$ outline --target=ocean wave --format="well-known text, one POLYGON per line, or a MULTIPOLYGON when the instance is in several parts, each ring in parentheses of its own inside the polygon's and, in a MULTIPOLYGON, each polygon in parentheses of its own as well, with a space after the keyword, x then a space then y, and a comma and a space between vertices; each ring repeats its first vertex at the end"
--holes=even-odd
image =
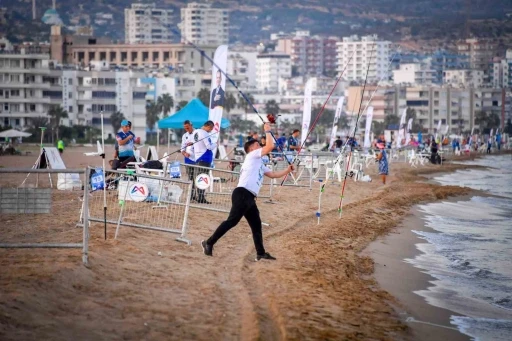
POLYGON ((512 338, 512 320, 500 319, 477 318, 461 316, 451 316, 450 320, 452 324, 457 326, 463 333, 472 337, 477 341, 510 341, 512 338))

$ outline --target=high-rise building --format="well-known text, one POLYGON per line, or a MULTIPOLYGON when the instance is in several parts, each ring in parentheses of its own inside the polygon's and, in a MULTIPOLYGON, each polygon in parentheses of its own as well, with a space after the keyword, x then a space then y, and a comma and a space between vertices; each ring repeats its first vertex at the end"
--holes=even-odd
POLYGON ((490 80, 490 85, 495 88, 512 88, 512 49, 507 49, 505 58, 500 59, 496 58, 491 65, 490 80))
POLYGON ((271 52, 273 53, 262 54, 257 56, 256 69, 256 81, 257 89, 264 92, 279 92, 279 82, 280 78, 291 78, 291 60, 289 55, 277 52, 271 52))
POLYGON ((277 42, 276 51, 285 53, 291 55, 292 64, 296 69, 297 75, 320 75, 336 71, 336 43, 340 40, 335 37, 330 37, 310 36, 309 31, 297 31, 293 37, 279 37, 277 42))
POLYGON ((349 81, 362 81, 367 77, 369 81, 389 80, 390 74, 390 68, 389 63, 391 42, 387 41, 379 41, 377 35, 362 36, 360 40, 357 36, 344 37, 342 41, 337 43, 337 66, 338 76, 343 72, 342 78, 349 81))
POLYGON ((489 39, 476 39, 472 38, 457 43, 457 49, 459 54, 467 56, 469 64, 469 68, 474 69, 483 70, 487 70, 489 64, 493 59, 496 56, 498 44, 494 41, 489 39))
POLYGON ((191 42, 197 45, 212 45, 217 46, 229 43, 229 14, 227 9, 216 8, 212 8, 210 4, 196 3, 194 2, 181 9, 181 22, 179 26, 181 30, 182 38, 182 42, 191 42))
POLYGON ((125 43, 130 44, 142 44, 165 43, 172 42, 173 34, 168 28, 168 26, 172 25, 172 19, 173 9, 158 9, 154 3, 150 4, 144 4, 136 3, 131 5, 131 8, 125 8, 125 43))

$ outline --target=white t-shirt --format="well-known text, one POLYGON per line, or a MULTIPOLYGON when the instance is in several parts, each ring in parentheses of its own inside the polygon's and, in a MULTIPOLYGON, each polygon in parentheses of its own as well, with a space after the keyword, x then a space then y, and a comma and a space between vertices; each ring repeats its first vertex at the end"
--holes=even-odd
POLYGON ((184 132, 186 133, 182 136, 182 139, 181 150, 186 152, 186 153, 190 154, 190 158, 184 158, 187 159, 191 162, 187 162, 185 159, 185 163, 192 163, 195 161, 194 146, 195 145, 187 146, 188 142, 194 143, 194 134, 195 130, 191 132, 193 133, 184 132))
POLYGON ((216 149, 216 143, 212 142, 212 137, 213 133, 209 133, 202 129, 197 129, 193 131, 194 142, 194 147, 195 161, 197 162, 201 161, 211 163, 213 159, 213 155, 212 150, 216 149))
POLYGON ((272 170, 264 165, 261 154, 262 150, 261 148, 251 152, 247 154, 243 163, 241 167, 240 176, 238 187, 243 187, 251 192, 256 196, 257 196, 261 187, 263 183, 264 174, 272 170))

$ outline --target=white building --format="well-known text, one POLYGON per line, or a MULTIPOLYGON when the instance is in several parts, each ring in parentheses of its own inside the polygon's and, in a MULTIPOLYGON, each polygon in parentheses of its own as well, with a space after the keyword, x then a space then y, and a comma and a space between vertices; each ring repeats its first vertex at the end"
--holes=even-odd
POLYGON ((15 128, 21 129, 31 124, 29 119, 47 115, 50 105, 61 104, 62 100, 62 88, 60 84, 60 72, 50 69, 50 63, 48 54, 30 53, 26 53, 22 49, 21 53, 12 51, 12 53, 5 52, 0 55, 0 124, 5 126, 9 125, 15 128))
POLYGON ((448 70, 444 71, 443 75, 444 80, 444 84, 449 84, 455 87, 469 87, 478 88, 483 86, 484 82, 484 71, 475 69, 471 70, 463 69, 461 70, 448 70))
POLYGON ((291 78, 291 60, 289 55, 276 52, 266 54, 257 55, 256 72, 256 85, 258 90, 265 92, 279 92, 283 89, 279 89, 279 78, 291 78))
POLYGON ((244 79, 240 84, 244 89, 256 88, 256 68, 258 52, 256 51, 229 51, 228 54, 227 69, 226 71, 228 75, 232 76, 238 76, 244 79))
POLYGON ((194 2, 181 9, 181 22, 179 26, 181 30, 182 38, 182 43, 189 41, 197 45, 219 45, 228 44, 229 18, 228 9, 211 8, 211 4, 196 3, 194 2))
POLYGON ((493 68, 491 73, 490 78, 491 85, 495 88, 512 88, 512 49, 508 49, 506 52, 506 57, 503 59, 494 61, 492 66, 493 68))
POLYGON ((336 43, 337 49, 337 68, 338 76, 343 72, 342 78, 349 81, 361 81, 365 79, 368 68, 369 66, 368 81, 378 81, 381 79, 385 80, 389 79, 390 73, 390 67, 389 63, 391 42, 387 41, 379 41, 377 35, 362 36, 360 40, 356 35, 348 37, 344 37, 342 41, 336 43))
POLYGON ((132 121, 135 134, 145 139, 145 121, 146 87, 140 83, 140 78, 144 77, 144 73, 128 71, 83 71, 73 67, 68 69, 56 68, 53 61, 49 60, 49 54, 27 54, 17 52, 0 54, 0 124, 12 126, 19 129, 24 129, 31 126, 31 119, 39 117, 46 117, 51 106, 55 105, 62 106, 68 113, 68 117, 61 122, 65 125, 88 125, 100 128, 100 114, 103 110, 105 117, 105 131, 107 136, 114 133, 109 122, 109 115, 116 111, 121 111, 127 119, 132 121))
POLYGON ((173 25, 172 20, 173 9, 157 9, 155 4, 145 4, 135 3, 129 8, 125 9, 125 43, 130 44, 138 44, 167 43, 172 41, 173 34, 167 27, 173 25))
POLYGON ((393 78, 394 84, 424 84, 426 85, 434 83, 436 78, 436 71, 428 69, 428 65, 424 65, 419 63, 411 63, 409 64, 401 64, 399 70, 393 70, 393 78))

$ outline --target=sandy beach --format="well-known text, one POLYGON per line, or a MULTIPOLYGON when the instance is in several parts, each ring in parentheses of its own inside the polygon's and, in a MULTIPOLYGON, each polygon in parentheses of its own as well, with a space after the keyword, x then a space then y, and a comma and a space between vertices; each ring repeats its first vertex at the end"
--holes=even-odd
MULTIPOLYGON (((375 180, 369 183, 347 181, 343 214, 340 220, 337 211, 341 187, 339 183, 329 185, 323 195, 321 224, 317 225, 316 217, 319 183, 314 183, 313 189, 285 187, 276 191, 276 204, 258 203, 263 221, 270 223, 264 230, 265 247, 278 259, 274 262, 254 262, 254 248, 248 225, 243 221, 215 246, 213 259, 203 256, 200 244, 228 214, 191 209, 189 219, 189 235, 193 246, 177 243, 172 235, 124 227, 120 239, 113 240, 114 229, 110 228, 105 242, 101 223, 91 224, 90 266, 82 266, 79 250, 0 249, 0 286, 0 340, 67 339, 90 340, 301 340, 305 339, 372 340, 414 340, 421 330, 404 322, 402 302, 393 295, 406 289, 401 278, 389 279, 389 287, 379 287, 374 272, 379 276, 382 258, 374 261, 364 249, 375 239, 393 230, 408 214, 414 204, 468 194, 469 189, 427 183, 419 174, 446 172, 468 167, 449 163, 439 166, 429 165, 415 170, 403 163, 391 163, 388 184, 382 185, 377 179, 376 166, 367 173, 375 180)), ((35 228, 47 226, 70 226, 78 221, 79 209, 75 192, 62 202, 56 214, 0 217, 2 227, 35 228)), ((67 168, 82 168, 89 164, 100 166, 101 159, 84 158, 82 153, 93 148, 67 148, 63 156, 67 168)), ((1 167, 32 167, 38 152, 29 156, 1 156, 1 167)), ((429 332, 433 339, 443 339, 442 328, 435 328, 429 332)), ((398 240, 396 244, 414 248, 414 242, 398 240)), ((427 284, 429 278, 415 277, 410 280, 427 284)), ((0 186, 6 186, 12 179, 1 177, 0 186)), ((396 260, 404 255, 398 252, 388 256, 396 260)))

